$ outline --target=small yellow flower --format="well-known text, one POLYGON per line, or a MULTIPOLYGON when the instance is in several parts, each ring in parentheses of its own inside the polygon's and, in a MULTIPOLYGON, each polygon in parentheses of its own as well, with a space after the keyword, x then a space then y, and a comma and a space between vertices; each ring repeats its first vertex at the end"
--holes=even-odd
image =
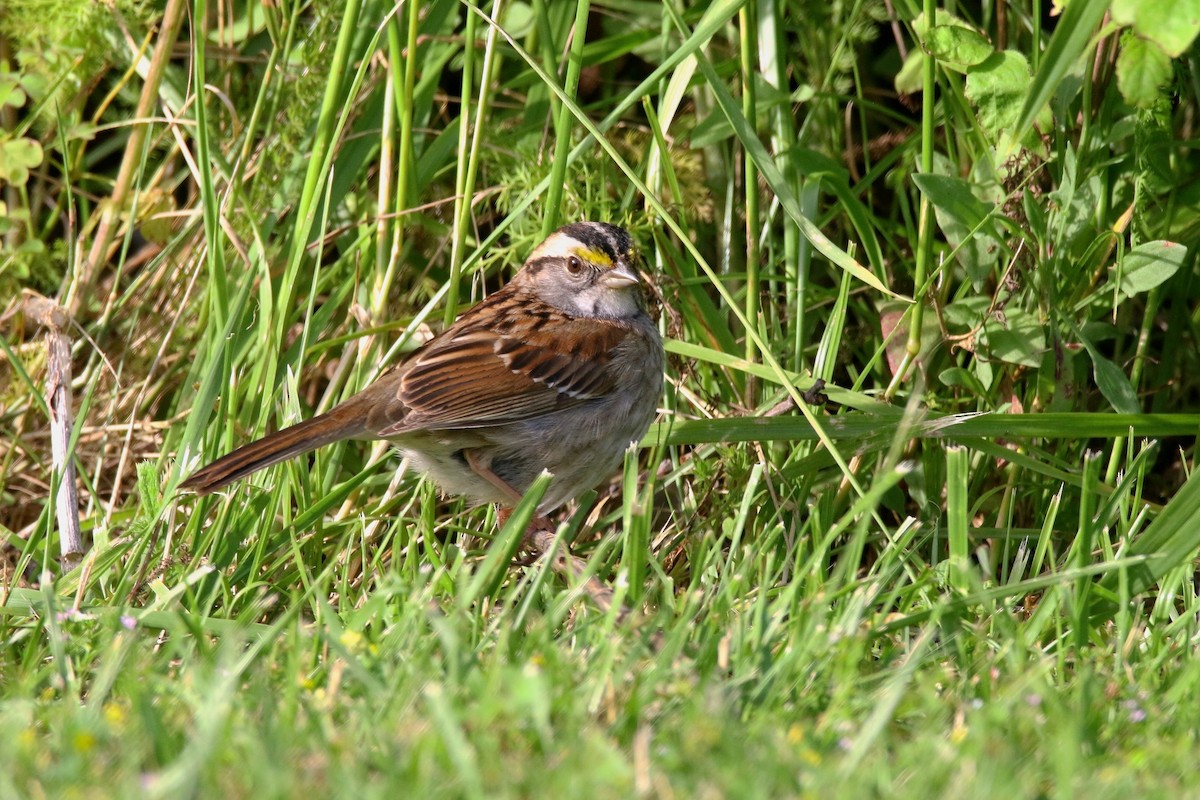
POLYGON ((23 749, 32 749, 37 745, 38 741, 37 731, 34 728, 30 727, 22 730, 18 736, 18 744, 23 749))
POLYGON ((120 703, 112 702, 108 702, 103 706, 102 713, 105 720, 110 726, 119 730, 124 728, 127 718, 127 711, 120 703))

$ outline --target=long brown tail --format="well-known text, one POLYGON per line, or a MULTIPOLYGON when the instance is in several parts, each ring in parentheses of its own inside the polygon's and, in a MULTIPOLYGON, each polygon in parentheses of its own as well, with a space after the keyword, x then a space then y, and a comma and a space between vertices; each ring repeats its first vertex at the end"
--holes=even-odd
POLYGON ((180 486, 202 495, 215 491, 247 475, 272 465, 337 441, 365 437, 366 431, 364 415, 347 403, 321 415, 286 428, 243 446, 207 465, 190 476, 180 486))

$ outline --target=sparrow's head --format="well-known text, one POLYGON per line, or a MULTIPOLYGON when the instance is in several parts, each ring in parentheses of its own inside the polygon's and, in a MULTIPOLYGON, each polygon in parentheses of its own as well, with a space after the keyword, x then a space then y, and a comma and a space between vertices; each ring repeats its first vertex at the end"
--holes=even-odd
POLYGON ((626 319, 644 313, 645 305, 635 264, 636 258, 632 239, 624 229, 611 224, 596 222, 578 222, 559 228, 535 249, 514 281, 530 286, 542 300, 572 315, 597 318, 626 319))

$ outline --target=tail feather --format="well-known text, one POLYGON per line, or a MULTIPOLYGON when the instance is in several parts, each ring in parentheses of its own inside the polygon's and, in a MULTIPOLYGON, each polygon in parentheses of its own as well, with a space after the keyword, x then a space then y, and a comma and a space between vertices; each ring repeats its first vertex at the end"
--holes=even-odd
POLYGON ((197 471, 184 481, 180 486, 201 495, 211 493, 245 476, 275 464, 334 442, 363 436, 366 431, 362 415, 340 405, 327 413, 286 428, 238 448, 197 471))

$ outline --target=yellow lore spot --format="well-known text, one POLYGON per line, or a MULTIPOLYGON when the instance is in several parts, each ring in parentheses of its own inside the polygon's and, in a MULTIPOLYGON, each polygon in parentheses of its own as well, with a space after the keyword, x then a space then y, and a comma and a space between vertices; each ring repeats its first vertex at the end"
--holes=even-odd
POLYGON ((584 247, 573 248, 573 253, 581 259, 589 263, 606 267, 613 267, 613 260, 604 252, 584 247))

